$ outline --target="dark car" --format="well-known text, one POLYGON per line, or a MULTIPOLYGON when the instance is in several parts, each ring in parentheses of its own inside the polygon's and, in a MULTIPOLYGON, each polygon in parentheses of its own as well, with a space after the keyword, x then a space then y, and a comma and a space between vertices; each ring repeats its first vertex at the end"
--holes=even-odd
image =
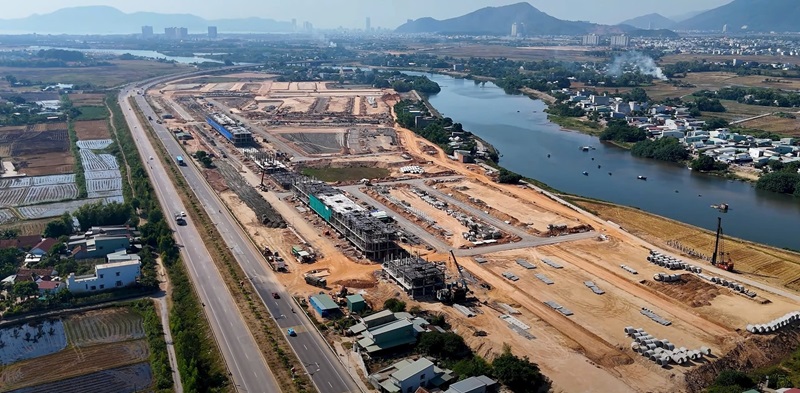
POLYGON ((288 335, 293 337, 297 335, 297 334, 293 328, 290 328, 287 330, 288 334, 288 335))
POLYGON ((280 295, 277 292, 273 292, 272 295, 273 298, 276 299, 280 299, 280 295))

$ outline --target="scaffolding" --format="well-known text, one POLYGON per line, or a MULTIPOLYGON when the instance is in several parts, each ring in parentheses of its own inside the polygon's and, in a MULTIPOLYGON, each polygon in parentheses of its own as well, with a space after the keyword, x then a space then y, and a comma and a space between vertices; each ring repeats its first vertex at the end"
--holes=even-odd
POLYGON ((388 255, 397 254, 399 249, 395 241, 396 231, 388 224, 371 215, 368 211, 344 195, 342 191, 323 183, 300 176, 295 179, 293 190, 298 197, 351 243, 367 258, 373 260, 381 260, 388 255))
POLYGON ((395 281, 413 298, 435 296, 437 291, 444 288, 445 278, 445 274, 443 270, 434 264, 428 262, 417 256, 412 256, 395 259, 385 261, 382 266, 384 271, 395 281))

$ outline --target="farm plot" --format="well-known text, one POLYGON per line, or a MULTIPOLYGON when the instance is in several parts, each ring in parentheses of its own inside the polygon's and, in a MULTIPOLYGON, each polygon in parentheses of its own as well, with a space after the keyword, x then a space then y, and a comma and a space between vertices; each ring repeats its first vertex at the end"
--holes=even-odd
MULTIPOLYGON (((59 320, 48 320, 37 323, 26 324, 18 326, 10 327, 0 330, 1 336, 4 344, 0 349, 0 365, 6 365, 28 359, 45 356, 62 350, 68 345, 63 323, 59 320)), ((5 385, 0 382, 0 386, 5 385)))
POLYGON ((106 179, 96 179, 88 180, 87 178, 86 184, 88 197, 92 198, 120 195, 122 194, 122 178, 108 178, 106 179))
POLYGON ((64 380, 10 391, 9 393, 48 393, 57 391, 63 393, 105 392, 112 393, 135 393, 152 384, 152 371, 149 363, 139 363, 134 365, 101 371, 64 380))
POLYGON ((62 201, 77 198, 79 193, 76 183, 70 184, 62 184, 30 187, 27 194, 21 203, 24 205, 37 204, 47 202, 62 201))
POLYGON ((113 308, 102 310, 92 311, 67 318, 64 322, 64 327, 70 344, 79 347, 101 344, 119 342, 143 338, 144 336, 143 320, 142 316, 127 308, 113 308))
POLYGON ((82 94, 70 94, 69 97, 72 102, 74 106, 100 106, 104 105, 105 99, 105 95, 97 93, 94 94, 90 93, 86 93, 82 94))
POLYGON ((119 169, 119 165, 117 161, 115 156, 111 154, 98 154, 99 158, 103 160, 105 162, 109 169, 119 169))
POLYGON ((113 140, 109 139, 96 139, 92 140, 80 140, 75 143, 80 149, 99 150, 105 149, 113 143, 113 140))
POLYGON ((17 210, 24 219, 36 219, 61 216, 65 212, 73 213, 82 206, 85 205, 100 202, 106 203, 117 202, 121 203, 122 197, 114 197, 116 199, 102 198, 77 200, 53 203, 30 206, 19 207, 17 210))
POLYGON ((0 189, 13 188, 23 187, 27 187, 31 186, 33 182, 32 177, 20 177, 22 178, 0 179, 0 189))
POLYGON ((2 224, 13 221, 17 218, 13 211, 12 211, 8 209, 0 209, 0 224, 2 224))
POLYGON ((0 207, 12 207, 19 206, 28 191, 28 188, 11 188, 9 189, 0 189, 0 207))
POLYGON ((85 171, 101 171, 106 170, 117 169, 108 166, 107 162, 98 155, 90 150, 82 149, 80 151, 81 160, 85 171))
POLYGON ((64 174, 62 175, 57 175, 43 176, 31 177, 33 186, 53 185, 62 184, 66 184, 75 183, 76 179, 75 174, 64 174))
POLYGON ((27 174, 29 176, 40 176, 73 173, 74 169, 73 165, 74 161, 74 157, 69 150, 33 154, 21 156, 14 156, 13 160, 19 172, 27 174))
POLYGON ((75 121, 73 125, 78 139, 82 141, 91 140, 98 140, 109 139, 111 136, 108 127, 108 122, 105 120, 87 120, 83 121, 75 121))
POLYGON ((105 369, 109 369, 141 363, 147 361, 150 352, 144 339, 119 343, 107 344, 76 348, 72 348, 50 355, 15 363, 4 368, 0 373, 0 385, 7 389, 20 388, 45 383, 58 381, 87 374, 100 372, 105 369))
POLYGON ((119 170, 115 169, 113 170, 91 171, 85 171, 85 177, 87 180, 100 179, 121 178, 121 174, 119 170))

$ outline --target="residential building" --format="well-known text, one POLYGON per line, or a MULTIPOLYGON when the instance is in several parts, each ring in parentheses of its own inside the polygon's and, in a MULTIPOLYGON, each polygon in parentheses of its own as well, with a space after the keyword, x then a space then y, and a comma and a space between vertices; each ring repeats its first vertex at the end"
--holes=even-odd
POLYGON ((40 296, 48 295, 53 294, 64 288, 63 282, 57 281, 49 281, 41 280, 36 282, 37 284, 40 296))
POLYGON ((385 310, 378 313, 362 318, 361 322, 351 327, 348 333, 357 335, 357 341, 356 350, 369 354, 373 354, 390 349, 415 343, 418 334, 425 331, 428 322, 421 318, 415 317, 407 313, 393 313, 389 310, 385 310))
POLYGON ((464 163, 470 163, 474 162, 474 158, 470 150, 454 150, 454 157, 455 157, 457 161, 464 163))
POLYGON ((313 309, 316 310, 319 315, 324 318, 339 314, 340 310, 338 306, 329 295, 325 294, 317 294, 309 297, 309 302, 313 309))
POLYGON ((465 69, 464 64, 459 63, 453 65, 453 71, 459 72, 464 70, 465 69))
POLYGON ((597 106, 602 106, 609 105, 610 101, 610 97, 606 96, 594 95, 590 95, 588 99, 592 102, 590 103, 597 106))
POLYGON ((95 273, 91 275, 77 276, 73 273, 70 273, 66 281, 67 289, 74 293, 97 291, 125 287, 134 284, 140 275, 140 257, 135 254, 128 254, 123 250, 113 253, 109 259, 109 263, 95 265, 95 273))
POLYGON ((371 19, 370 17, 366 17, 365 22, 365 30, 366 32, 370 32, 371 30, 371 19))
POLYGON ((612 36, 611 39, 611 46, 614 47, 628 47, 630 44, 630 37, 625 35, 620 35, 618 36, 612 36))
POLYGON ((600 42, 600 38, 598 35, 594 34, 590 34, 582 37, 582 45, 585 46, 598 46, 600 42))
POLYGON ((358 294, 353 295, 345 296, 348 312, 355 313, 363 311, 367 308, 366 302, 362 295, 358 294))
POLYGON ((142 38, 152 38, 154 34, 153 26, 142 26, 141 28, 141 32, 142 38))
POLYGON ((48 238, 43 238, 38 244, 34 246, 30 249, 29 254, 41 257, 49 252, 52 247, 58 243, 58 239, 48 238))
POLYGON ((42 241, 42 237, 39 235, 27 235, 23 236, 19 236, 13 239, 6 239, 0 240, 0 249, 11 248, 16 248, 22 251, 26 251, 31 249, 42 241))
POLYGON ((471 377, 452 384, 450 386, 444 393, 486 393, 493 392, 498 386, 497 382, 484 375, 482 375, 475 377, 471 377))
POLYGON ((180 40, 188 38, 188 29, 184 27, 168 27, 164 29, 166 38, 172 39, 176 39, 180 40))
POLYGON ((518 35, 518 25, 516 22, 512 24, 511 29, 511 37, 517 37, 518 35))
POLYGON ((452 371, 437 367, 433 362, 424 357, 416 360, 405 359, 398 362, 373 374, 368 377, 370 383, 378 390, 383 393, 412 393, 416 392, 418 388, 436 388, 453 380, 452 371))
POLYGON ((685 135, 683 131, 675 130, 665 130, 661 132, 660 137, 661 138, 671 137, 674 138, 681 140, 685 137, 685 135))
POLYGON ((130 239, 126 236, 110 236, 109 235, 94 235, 90 237, 73 240, 71 237, 68 248, 76 259, 103 258, 113 252, 123 249, 127 249, 130 245, 130 239))
POLYGON ((215 39, 218 37, 218 33, 217 28, 216 26, 208 26, 207 31, 207 35, 209 39, 215 39))

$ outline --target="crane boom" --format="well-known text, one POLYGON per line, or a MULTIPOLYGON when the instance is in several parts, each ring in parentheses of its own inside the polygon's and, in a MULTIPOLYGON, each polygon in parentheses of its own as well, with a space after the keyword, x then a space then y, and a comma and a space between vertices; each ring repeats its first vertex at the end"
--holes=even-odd
POLYGON ((454 254, 454 252, 451 248, 450 252, 452 259, 458 273, 460 282, 465 290, 467 287, 467 283, 462 272, 462 268, 461 267, 458 263, 454 254))

